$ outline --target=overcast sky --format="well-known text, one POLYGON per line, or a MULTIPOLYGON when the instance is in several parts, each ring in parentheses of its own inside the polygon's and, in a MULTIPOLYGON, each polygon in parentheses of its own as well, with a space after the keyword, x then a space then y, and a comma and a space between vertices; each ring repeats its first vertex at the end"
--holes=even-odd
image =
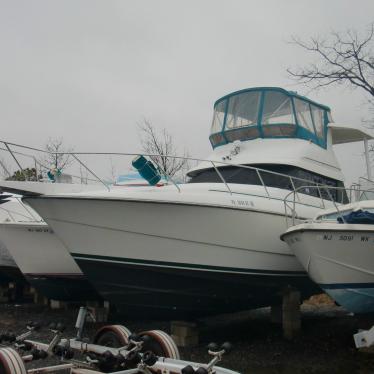
MULTIPOLYGON (((208 138, 214 100, 230 92, 253 86, 279 86, 306 94, 308 90, 293 83, 286 74, 286 67, 307 64, 311 57, 288 42, 293 34, 305 39, 312 36, 325 35, 334 30, 341 31, 351 28, 364 31, 368 24, 374 20, 374 0, 318 0, 204 1, 152 0, 146 1, 42 0, 0 0, 0 103, 1 139, 41 147, 49 137, 63 137, 66 144, 82 151, 112 151, 135 152, 140 149, 136 124, 146 117, 156 128, 165 128, 173 134, 180 149, 187 148, 191 155, 205 157, 211 150, 208 138)), ((336 122, 358 124, 368 115, 364 94, 339 87, 307 94, 310 98, 330 106, 336 122)), ((338 156, 350 180, 364 174, 360 145, 345 147, 339 145, 338 156)))

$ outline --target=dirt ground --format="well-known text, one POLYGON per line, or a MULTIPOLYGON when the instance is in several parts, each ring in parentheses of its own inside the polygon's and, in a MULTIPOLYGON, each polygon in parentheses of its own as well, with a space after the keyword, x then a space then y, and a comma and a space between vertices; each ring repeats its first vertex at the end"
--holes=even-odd
MULTIPOLYGON (((270 308, 230 315, 225 315, 203 320, 200 324, 200 344, 196 347, 180 349, 182 358, 205 363, 209 361, 206 346, 211 341, 219 343, 229 341, 235 346, 233 351, 219 365, 246 374, 266 374, 347 373, 374 373, 374 353, 360 352, 355 348, 352 335, 360 329, 366 329, 374 325, 374 316, 352 316, 322 296, 302 305, 302 330, 299 336, 291 342, 283 339, 281 327, 270 322, 270 308)), ((77 313, 77 309, 61 310, 52 310, 31 304, 14 305, 0 304, 0 331, 24 332, 27 321, 39 321, 45 326, 52 321, 64 323, 67 327, 64 335, 72 338, 75 334, 74 326, 77 313)), ((131 331, 136 332, 152 329, 162 329, 169 333, 171 323, 155 321, 117 321, 112 322, 120 323, 128 327, 131 331)), ((34 340, 48 341, 51 336, 50 332, 45 328, 33 335, 34 340)), ((85 331, 85 336, 92 337, 96 329, 102 325, 90 323, 85 331)), ((40 361, 32 365, 38 367, 40 361)))

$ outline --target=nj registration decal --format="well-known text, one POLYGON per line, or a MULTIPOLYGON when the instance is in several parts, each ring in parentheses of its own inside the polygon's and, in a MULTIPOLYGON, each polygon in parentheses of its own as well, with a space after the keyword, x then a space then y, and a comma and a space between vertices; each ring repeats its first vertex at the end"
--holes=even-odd
POLYGON ((316 239, 318 240, 329 241, 333 240, 336 241, 340 241, 349 242, 353 241, 368 242, 374 242, 374 237, 372 237, 365 235, 344 234, 319 234, 321 235, 317 235, 316 239))

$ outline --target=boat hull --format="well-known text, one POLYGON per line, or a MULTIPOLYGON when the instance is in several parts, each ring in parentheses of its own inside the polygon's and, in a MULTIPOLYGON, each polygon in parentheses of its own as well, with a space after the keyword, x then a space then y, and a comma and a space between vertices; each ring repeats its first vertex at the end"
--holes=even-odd
POLYGON ((243 310, 281 303, 281 290, 291 285, 303 291, 303 298, 317 292, 308 278, 290 273, 277 274, 258 272, 250 272, 246 268, 242 273, 237 269, 207 268, 191 269, 189 264, 184 265, 172 263, 131 263, 122 258, 116 259, 106 257, 96 258, 75 254, 74 257, 84 272, 98 290, 103 298, 115 305, 118 312, 132 318, 163 319, 177 318, 182 319, 194 319, 199 317, 243 310))
POLYGON ((374 254, 373 250, 374 234, 372 227, 365 225, 339 224, 329 223, 325 224, 319 223, 299 225, 287 231, 283 237, 314 281, 341 306, 354 313, 367 313, 374 312, 374 254))
POLYGON ((18 267, 14 266, 4 265, 0 265, 0 284, 7 284, 11 282, 15 282, 19 284, 23 284, 27 282, 24 276, 18 267))
POLYGON ((64 301, 74 301, 95 300, 100 298, 99 296, 77 265, 67 250, 47 224, 40 222, 14 223, 10 222, 0 223, 0 234, 3 241, 7 247, 9 252, 28 282, 47 298, 64 301))
POLYGON ((5 245, 1 240, 0 243, 0 283, 5 284, 10 282, 25 283, 25 278, 13 259, 5 245))
POLYGON ((25 277, 29 283, 43 295, 49 299, 73 302, 81 302, 89 300, 99 300, 100 296, 99 295, 84 275, 72 275, 64 274, 60 275, 52 274, 26 274, 25 277))
POLYGON ((129 316, 156 318, 195 318, 200 316, 260 307, 280 302, 280 292, 287 286, 297 287, 305 298, 319 291, 309 279, 287 245, 279 240, 279 236, 286 226, 283 214, 273 214, 252 210, 197 205, 102 199, 35 197, 25 199, 48 223, 70 251, 84 273, 103 297, 129 316))

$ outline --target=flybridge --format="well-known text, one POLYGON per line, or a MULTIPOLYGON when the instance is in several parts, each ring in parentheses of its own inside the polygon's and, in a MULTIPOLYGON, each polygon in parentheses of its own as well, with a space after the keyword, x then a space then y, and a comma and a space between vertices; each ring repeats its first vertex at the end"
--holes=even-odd
POLYGON ((214 113, 210 138, 212 148, 238 140, 249 140, 259 138, 299 138, 311 141, 326 149, 327 139, 327 123, 332 122, 330 108, 312 101, 305 97, 299 95, 294 92, 275 87, 263 87, 246 89, 229 94, 217 100, 214 106, 214 113))

